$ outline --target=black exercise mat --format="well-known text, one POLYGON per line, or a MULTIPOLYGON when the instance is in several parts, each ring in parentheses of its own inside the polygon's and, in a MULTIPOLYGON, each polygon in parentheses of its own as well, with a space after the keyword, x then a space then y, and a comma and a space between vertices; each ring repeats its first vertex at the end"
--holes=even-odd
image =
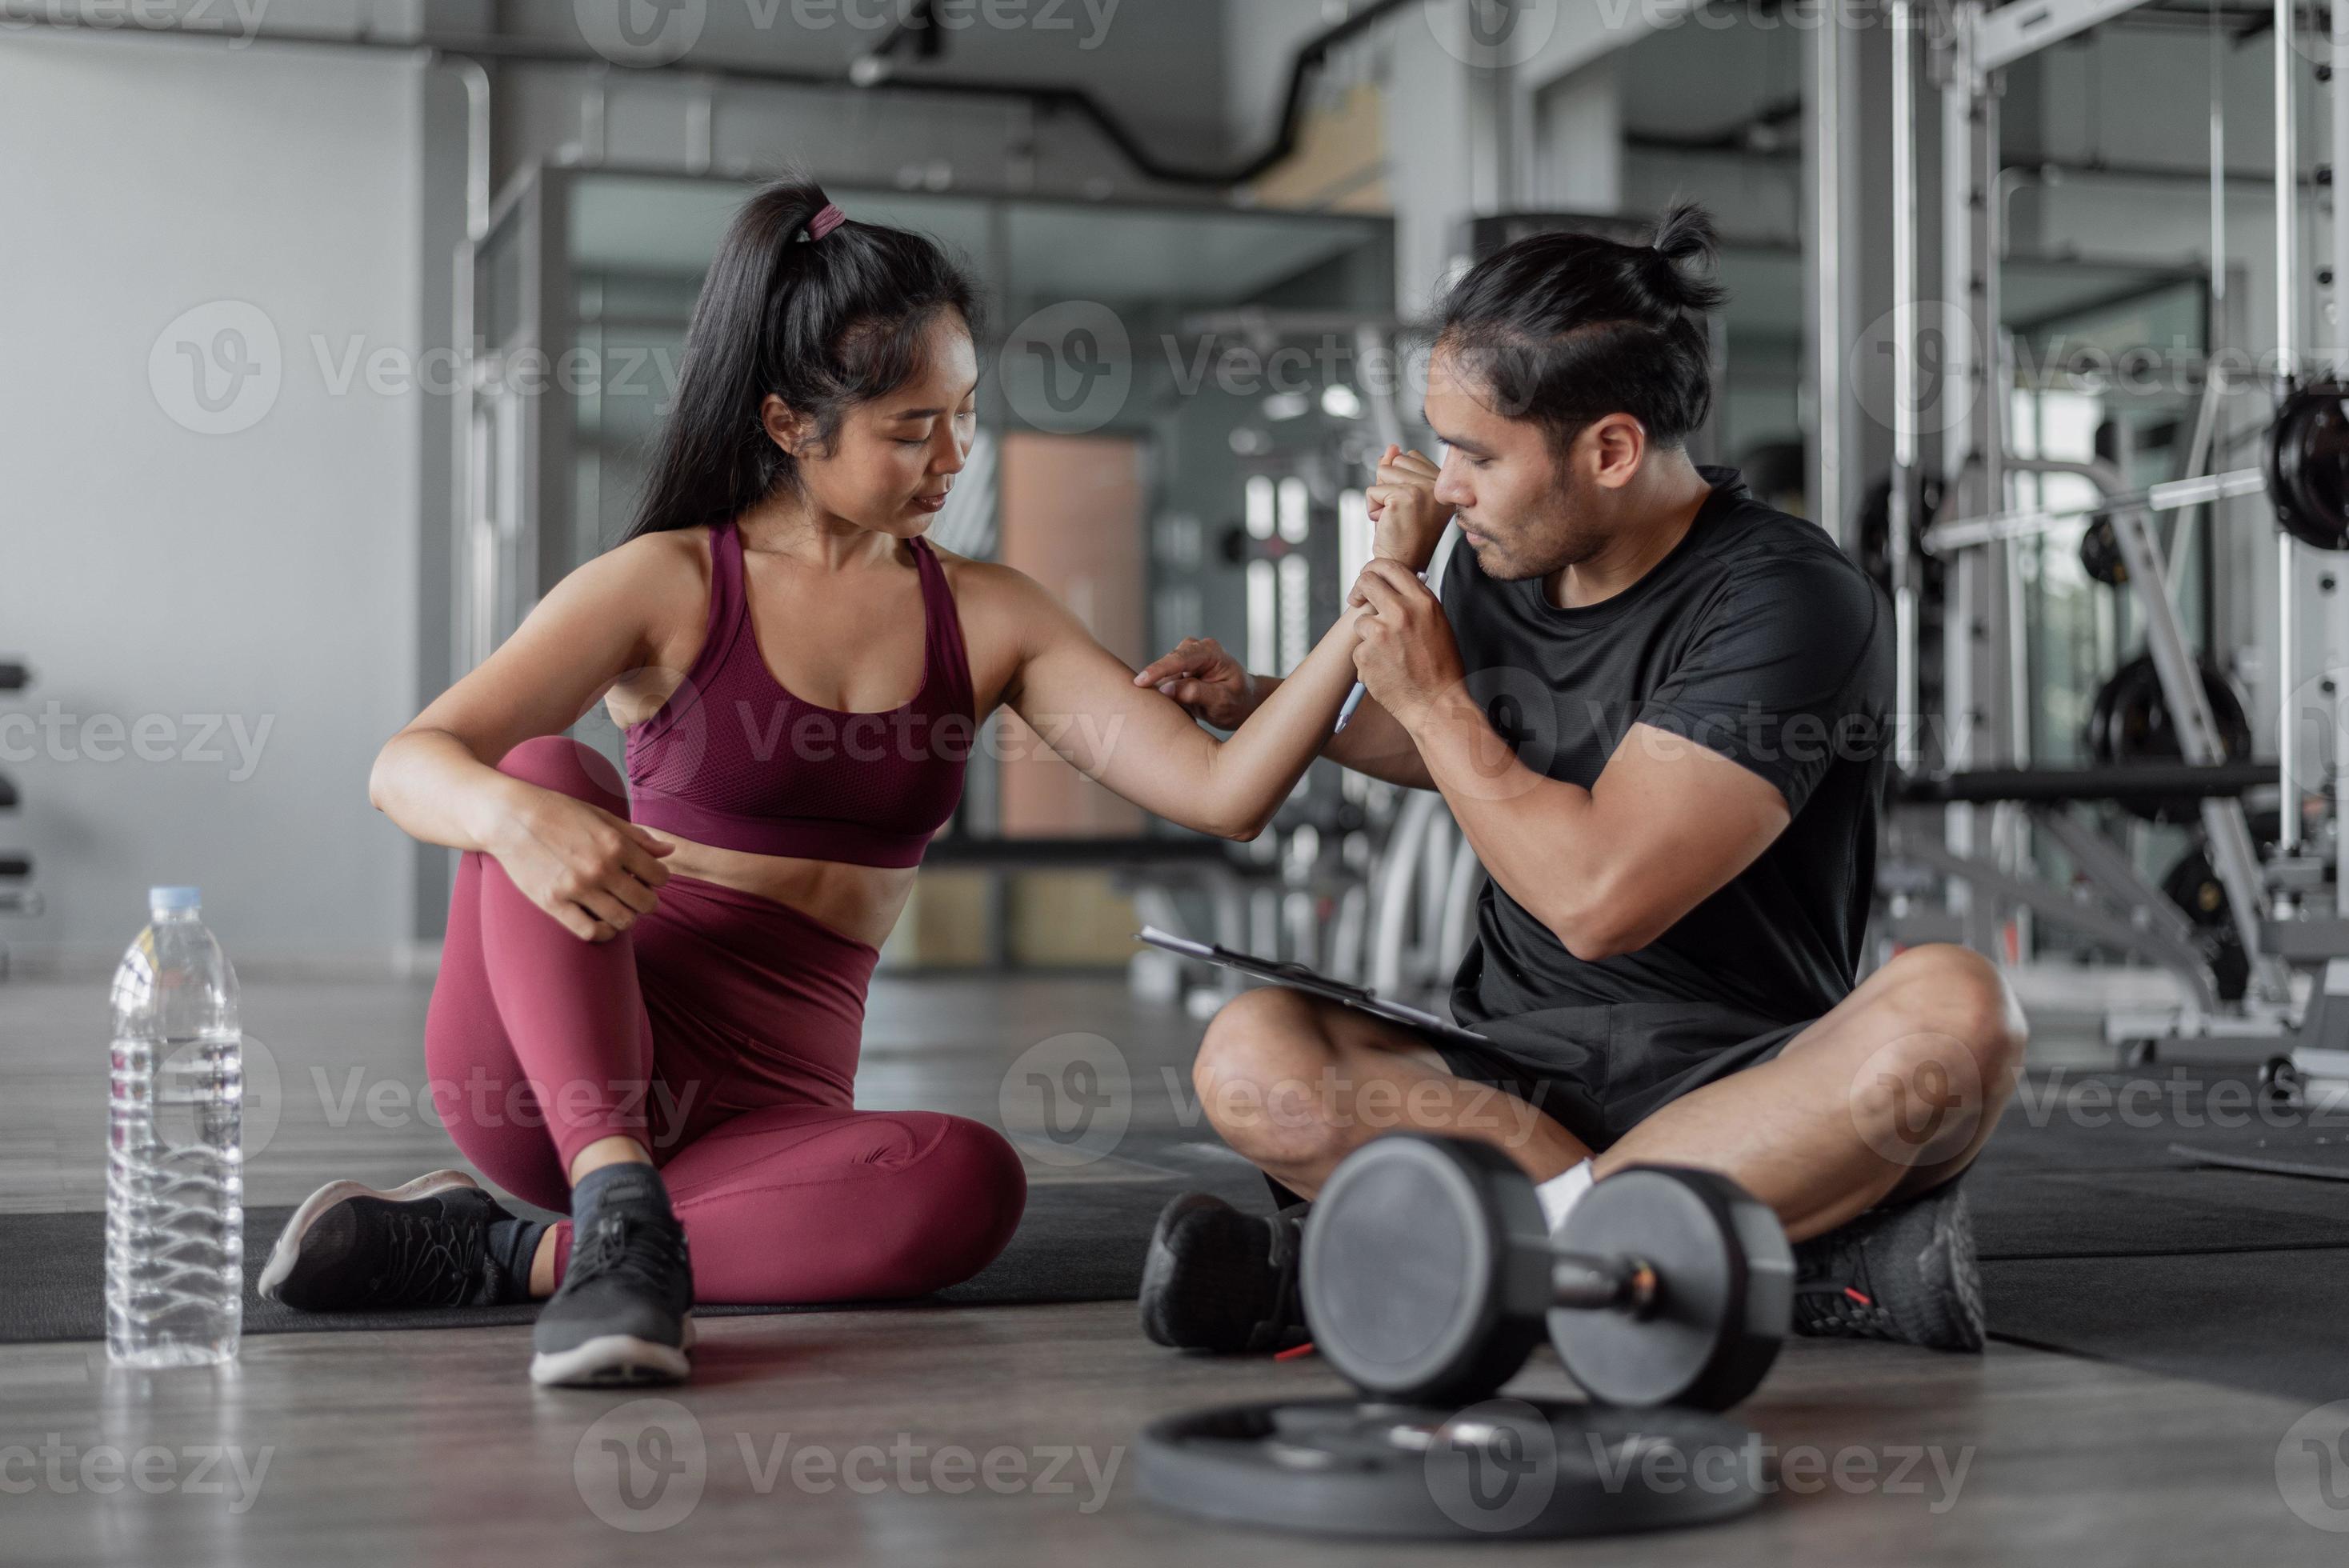
POLYGON ((2209 1160, 2349 1134, 2343 1113, 2280 1110, 2261 1104, 2250 1072, 2161 1068, 2140 1073, 2075 1075, 2033 1075, 1966 1181, 1975 1218, 1991 1332, 2002 1340, 2319 1404, 2349 1395, 2349 1336, 2341 1331, 2343 1300, 2349 1299, 2349 1207, 2339 1187, 2209 1160))
POLYGON ((2317 1406, 2349 1397, 2349 1334, 2343 1331, 2344 1302, 2349 1300, 2349 1249, 2115 1258, 2015 1260, 1984 1264, 1988 1317, 1998 1338, 2037 1347, 2116 1362, 2139 1369, 2279 1396, 2317 1406))
MULTIPOLYGON (((895 1306, 1033 1305, 1127 1299, 1136 1296, 1152 1223, 1168 1199, 1184 1190, 1211 1190, 1257 1212, 1270 1210, 1260 1177, 1234 1161, 1152 1181, 1081 1181, 1032 1187, 1019 1228, 1001 1256, 970 1281, 914 1302, 768 1306, 698 1306, 698 1316, 754 1315, 853 1309, 863 1305, 895 1306)), ((96 1339, 104 1337, 102 1213, 0 1214, 0 1254, 12 1262, 0 1274, 0 1343, 96 1339)), ((254 1284, 291 1206, 246 1210, 244 1334, 477 1327, 529 1323, 536 1315, 534 1305, 321 1315, 304 1313, 257 1297, 254 1284)))
POLYGON ((2330 1137, 2338 1141, 2349 1138, 2349 1107, 2316 1109, 2272 1107, 2263 1101, 2251 1071, 2163 1066, 2136 1072, 2033 1072, 2018 1088, 1987 1154, 2002 1166, 2046 1170, 2098 1171, 2188 1167, 2195 1162, 2170 1150, 2174 1142, 2210 1149, 2236 1148, 2269 1140, 2330 1137))
MULTIPOLYGON (((2262 1137, 2232 1146, 2172 1143, 2170 1152, 2200 1164, 2304 1180, 2349 1182, 2349 1137, 2329 1132, 2286 1136, 2262 1137)), ((2334 1193, 2332 1201, 2340 1204, 2341 1195, 2334 1193)))
POLYGON ((2349 1247, 2349 1203, 2338 1189, 2280 1176, 2233 1171, 2158 1168, 2084 1171, 2032 1168, 1987 1158, 1964 1178, 1974 1216, 1978 1252, 1984 1262, 2034 1258, 2170 1255, 2349 1247))

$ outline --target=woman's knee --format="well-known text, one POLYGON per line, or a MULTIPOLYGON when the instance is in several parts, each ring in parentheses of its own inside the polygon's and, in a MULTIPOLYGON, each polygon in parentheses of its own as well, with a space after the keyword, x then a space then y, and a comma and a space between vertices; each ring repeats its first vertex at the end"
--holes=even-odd
POLYGON ((915 1212, 903 1232, 897 1257, 883 1271, 897 1276, 898 1294, 920 1295, 962 1282, 989 1264, 1007 1246, 1024 1212, 1027 1186, 1025 1171, 1018 1152, 999 1132, 976 1120, 940 1113, 905 1113, 920 1137, 922 1151, 906 1173, 917 1176, 917 1191, 909 1197, 915 1212))
POLYGON ((621 816, 627 815, 628 804, 625 784, 617 769, 601 753, 577 740, 560 735, 533 738, 512 748, 497 765, 501 773, 586 802, 621 816))
POLYGON ((428 1065, 429 1108, 459 1151, 495 1185, 533 1205, 559 1212, 568 1209, 569 1188, 563 1163, 526 1080, 500 1080, 478 1067, 445 1075, 428 1065))

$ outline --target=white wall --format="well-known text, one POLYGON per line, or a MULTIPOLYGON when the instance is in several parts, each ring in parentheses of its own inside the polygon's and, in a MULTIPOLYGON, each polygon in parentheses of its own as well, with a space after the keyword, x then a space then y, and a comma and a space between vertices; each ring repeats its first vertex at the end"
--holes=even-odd
POLYGON ((150 881, 202 882, 214 926, 247 969, 283 961, 386 963, 409 926, 412 864, 404 837, 367 805, 365 778, 376 748, 416 707, 419 398, 369 389, 364 374, 337 394, 314 345, 412 354, 419 335, 420 69, 412 60, 44 33, 0 33, 0 652, 29 660, 38 684, 0 716, 56 708, 73 727, 0 728, 27 810, 0 820, 0 845, 22 841, 36 854, 47 914, 0 927, 24 965, 106 962, 139 926, 150 881), (183 312, 212 307, 181 339, 210 348, 227 320, 220 302, 244 302, 274 328, 279 346, 253 342, 247 358, 281 374, 274 405, 254 378, 228 411, 268 411, 239 434, 201 434, 175 420, 167 401, 192 418, 191 369, 168 340, 150 382, 158 340, 183 312))

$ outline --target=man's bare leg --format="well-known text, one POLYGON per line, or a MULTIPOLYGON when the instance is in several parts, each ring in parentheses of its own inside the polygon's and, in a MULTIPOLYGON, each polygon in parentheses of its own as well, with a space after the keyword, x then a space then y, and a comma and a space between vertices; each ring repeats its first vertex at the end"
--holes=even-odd
MULTIPOLYGON (((2018 1075, 2026 1033, 2020 1011, 1993 965, 1965 949, 1934 945, 1902 954, 1773 1059, 1712 1083, 1655 1113, 1595 1162, 1599 1178, 1631 1163, 1682 1163, 1723 1171, 1772 1206, 1797 1241, 1828 1231, 1889 1198, 1925 1192, 1962 1171, 1986 1143, 2018 1075)), ((1343 1156, 1370 1139, 1400 1127, 1477 1138, 1504 1149, 1537 1182, 1567 1171, 1591 1152, 1557 1122, 1517 1098, 1457 1078, 1421 1039, 1349 1009, 1277 988, 1239 997, 1211 1024, 1193 1075, 1209 1119, 1233 1148, 1299 1195, 1312 1196, 1343 1156)))
POLYGON ((1312 1197, 1344 1157, 1376 1136, 1400 1129, 1480 1139, 1501 1148, 1540 1180, 1590 1158, 1590 1150, 1551 1117, 1504 1090, 1458 1078, 1424 1039, 1359 1011, 1281 987, 1248 991, 1226 1006, 1211 1023, 1194 1067, 1194 1084, 1207 1117, 1229 1146, 1301 1197, 1312 1197))
POLYGON ((1949 1181, 1971 1164, 1991 1136, 2019 1076, 2028 1032, 2019 1007, 1993 965, 1963 947, 1934 946, 1912 949, 1892 961, 1773 1059, 1715 1081, 1658 1110, 1608 1150, 1593 1167, 1599 1179, 1630 1164, 1686 1164, 1723 1171, 1774 1208, 1795 1242, 1832 1230, 1890 1198, 1914 1197, 1949 1181))

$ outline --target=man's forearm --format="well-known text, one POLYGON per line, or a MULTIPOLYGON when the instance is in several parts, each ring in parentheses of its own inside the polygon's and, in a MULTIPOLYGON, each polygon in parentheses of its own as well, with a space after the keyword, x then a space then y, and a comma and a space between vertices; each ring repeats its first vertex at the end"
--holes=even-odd
POLYGON ((1589 790, 1543 775, 1527 767, 1464 689, 1454 689, 1412 717, 1407 733, 1436 788, 1490 875, 1514 900, 1565 938, 1576 917, 1574 892, 1601 885, 1609 846, 1599 841, 1592 829, 1595 802, 1589 790))

